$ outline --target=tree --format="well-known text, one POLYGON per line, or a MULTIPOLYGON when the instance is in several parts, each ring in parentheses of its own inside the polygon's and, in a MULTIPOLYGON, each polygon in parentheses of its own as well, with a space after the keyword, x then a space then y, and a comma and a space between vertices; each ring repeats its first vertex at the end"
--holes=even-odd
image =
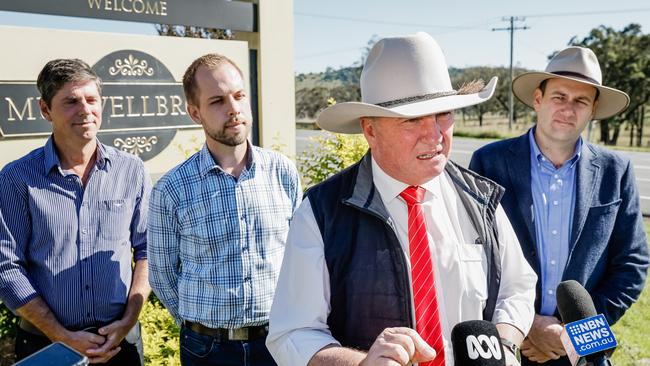
POLYGON ((157 24, 156 29, 159 35, 166 36, 186 37, 195 38, 220 39, 230 40, 234 38, 234 34, 231 30, 227 29, 206 28, 189 26, 181 26, 161 24, 157 24))
MULTIPOLYGON (((452 84, 457 91, 459 89, 464 85, 476 80, 483 80, 486 84, 494 74, 493 69, 488 67, 471 67, 466 69, 454 70, 458 72, 449 72, 452 79, 452 84)), ((461 112, 465 115, 475 116, 479 122, 479 126, 483 125, 484 114, 498 111, 498 105, 494 102, 494 98, 493 98, 485 102, 470 107, 464 108, 461 112)))
MULTIPOLYGON (((500 106, 499 110, 504 116, 508 117, 509 113, 509 101, 511 89, 510 69, 506 67, 499 67, 495 68, 491 68, 492 73, 500 78, 499 79, 493 100, 500 106)), ((513 95, 513 105, 514 109, 513 114, 513 123, 517 123, 520 117, 530 113, 531 109, 520 101, 513 95)), ((513 68, 515 78, 519 74, 530 71, 522 68, 513 68)))
POLYGON ((602 26, 591 30, 588 36, 581 40, 574 37, 570 40, 569 45, 576 45, 590 48, 597 55, 603 74, 603 84, 626 92, 630 97, 630 105, 623 113, 600 122, 601 131, 601 141, 605 144, 616 144, 622 124, 627 123, 632 135, 637 130, 637 145, 640 146, 643 128, 644 107, 650 100, 650 35, 642 33, 640 25, 633 23, 618 31, 610 27, 602 26))

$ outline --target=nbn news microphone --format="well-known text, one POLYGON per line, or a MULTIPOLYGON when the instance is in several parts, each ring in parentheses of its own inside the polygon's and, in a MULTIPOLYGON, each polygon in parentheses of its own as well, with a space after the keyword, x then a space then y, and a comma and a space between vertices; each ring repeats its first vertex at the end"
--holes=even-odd
POLYGON ((564 328, 561 339, 572 366, 611 366, 610 356, 617 344, 616 340, 603 314, 598 315, 591 297, 584 287, 575 280, 562 281, 558 286, 556 293, 558 310, 564 324, 564 328))
POLYGON ((454 356, 454 364, 457 366, 505 366, 505 354, 495 325, 487 321, 481 320, 473 320, 459 323, 452 329, 451 338, 454 356))

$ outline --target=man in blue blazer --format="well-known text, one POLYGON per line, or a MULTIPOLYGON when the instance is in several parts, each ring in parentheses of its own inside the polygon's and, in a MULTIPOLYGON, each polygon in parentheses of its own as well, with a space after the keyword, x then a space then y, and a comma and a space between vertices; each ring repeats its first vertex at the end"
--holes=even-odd
POLYGON ((549 63, 545 71, 524 73, 513 81, 513 90, 518 99, 536 111, 537 124, 522 136, 490 144, 474 152, 469 168, 506 188, 502 204, 514 228, 526 258, 538 275, 535 321, 521 349, 525 357, 523 365, 570 365, 559 338, 562 328, 557 310, 555 290, 560 281, 572 279, 581 283, 591 293, 597 312, 604 314, 610 324, 616 322, 632 304, 643 290, 649 261, 647 244, 632 165, 627 158, 582 140, 580 135, 591 119, 606 119, 623 111, 629 103, 629 98, 624 92, 602 85, 602 76, 598 60, 590 49, 571 46, 556 55, 549 63))

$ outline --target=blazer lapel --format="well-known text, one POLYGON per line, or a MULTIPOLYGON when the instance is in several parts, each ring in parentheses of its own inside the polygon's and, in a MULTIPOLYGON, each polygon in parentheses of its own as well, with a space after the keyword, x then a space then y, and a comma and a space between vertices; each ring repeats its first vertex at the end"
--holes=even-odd
POLYGON ((533 221, 532 197, 531 188, 530 144, 528 134, 528 132, 515 140, 509 149, 510 153, 507 163, 509 177, 512 184, 513 195, 516 199, 520 214, 526 226, 529 237, 529 240, 524 240, 520 243, 525 253, 536 251, 536 242, 535 227, 533 221))
MULTIPOLYGON (((571 234, 569 245, 569 254, 573 251, 581 232, 585 225, 587 215, 596 191, 595 187, 598 182, 597 175, 600 168, 596 161, 598 156, 590 149, 589 144, 585 142, 582 148, 581 157, 577 163, 576 178, 575 204, 574 211, 571 234)), ((571 253, 568 257, 570 261, 571 253)))

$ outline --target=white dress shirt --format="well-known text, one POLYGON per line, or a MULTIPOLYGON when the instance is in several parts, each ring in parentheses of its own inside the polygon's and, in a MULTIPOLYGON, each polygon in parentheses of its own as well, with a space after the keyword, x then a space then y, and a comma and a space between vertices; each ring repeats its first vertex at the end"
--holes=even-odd
MULTIPOLYGON (((324 255, 324 244, 309 201, 305 199, 294 215, 289 232, 281 271, 270 315, 270 328, 266 344, 274 358, 281 366, 306 365, 316 352, 330 344, 338 344, 329 331, 327 320, 330 310, 330 291, 329 274, 324 255)), ((450 338, 452 327, 462 321, 480 319, 487 299, 487 264, 482 245, 474 244, 477 234, 446 172, 421 186, 426 189, 423 205, 429 241, 431 249, 447 365, 453 366, 453 353, 450 338)), ((500 205, 495 213, 501 247, 500 256, 502 267, 501 285, 492 323, 508 323, 527 333, 533 321, 536 275, 524 258, 515 234, 500 205)), ((373 158, 372 163, 373 180, 381 198, 397 229, 397 235, 406 258, 409 258, 408 223, 407 205, 399 195, 408 185, 394 179, 381 170, 373 158)))

